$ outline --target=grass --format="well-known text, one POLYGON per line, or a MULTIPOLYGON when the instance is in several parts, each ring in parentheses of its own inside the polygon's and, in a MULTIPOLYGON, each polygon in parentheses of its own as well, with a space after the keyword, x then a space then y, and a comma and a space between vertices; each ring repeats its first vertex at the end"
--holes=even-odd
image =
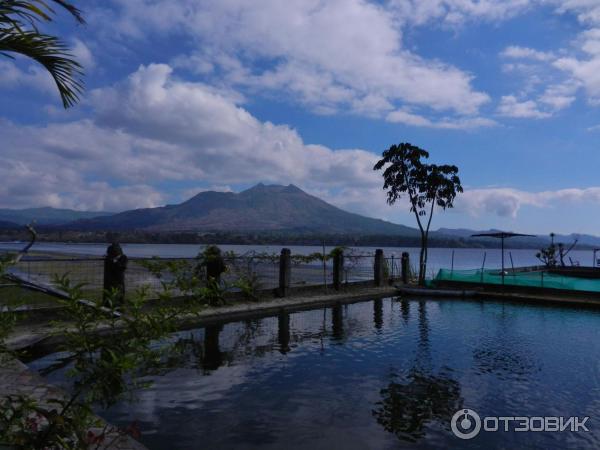
MULTIPOLYGON (((24 306, 32 306, 36 307, 45 306, 57 306, 58 303, 55 297, 44 293, 22 288, 18 286, 0 288, 0 307, 7 306, 11 307, 24 306)), ((0 277, 0 284, 14 284, 9 280, 0 277)))

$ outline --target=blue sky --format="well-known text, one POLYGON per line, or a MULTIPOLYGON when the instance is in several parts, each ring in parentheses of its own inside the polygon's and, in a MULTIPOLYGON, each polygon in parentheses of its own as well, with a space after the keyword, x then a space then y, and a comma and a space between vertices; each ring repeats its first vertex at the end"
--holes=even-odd
POLYGON ((381 151, 395 143, 410 142, 429 150, 434 161, 458 165, 465 190, 453 210, 435 216, 434 227, 498 228, 540 233, 553 231, 600 234, 600 153, 596 150, 600 132, 600 3, 595 0, 258 0, 251 2, 240 0, 113 0, 79 2, 88 24, 79 27, 64 13, 46 30, 62 34, 86 69, 86 91, 79 106, 64 112, 48 74, 26 59, 0 59, 0 133, 2 137, 0 207, 52 206, 91 210, 119 210, 175 203, 207 189, 239 191, 259 182, 294 184, 338 206, 359 213, 414 225, 405 204, 387 207, 380 176, 371 169, 381 151))

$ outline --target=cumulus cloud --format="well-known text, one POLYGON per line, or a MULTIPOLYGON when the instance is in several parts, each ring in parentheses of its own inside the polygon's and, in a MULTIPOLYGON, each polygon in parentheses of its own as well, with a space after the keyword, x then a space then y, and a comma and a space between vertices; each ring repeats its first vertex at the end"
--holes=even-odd
POLYGON ((325 187, 332 191, 351 184, 358 189, 378 185, 380 180, 371 169, 377 158, 373 153, 360 149, 333 150, 325 146, 305 144, 296 131, 287 126, 260 121, 230 99, 199 83, 190 83, 176 79, 168 65, 152 65, 141 67, 124 81, 113 86, 91 92, 90 105, 94 110, 95 120, 82 120, 38 126, 20 126, 5 121, 0 123, 0 130, 6 150, 1 157, 4 166, 2 201, 15 207, 47 204, 64 206, 71 205, 86 209, 121 209, 154 205, 166 199, 155 186, 165 181, 195 183, 199 180, 210 185, 257 182, 294 183, 315 189, 325 187), (87 195, 97 189, 98 196, 87 195), (98 184, 84 180, 102 180, 98 184))
POLYGON ((172 76, 172 68, 158 64, 140 68, 123 83, 116 87, 96 90, 92 94, 92 103, 97 111, 97 124, 113 129, 117 128, 127 135, 147 138, 160 143, 159 150, 177 147, 170 158, 181 178, 201 178, 207 182, 218 182, 227 172, 228 182, 245 182, 250 178, 276 182, 287 180, 297 182, 308 179, 330 183, 336 178, 343 182, 351 180, 359 185, 372 182, 371 174, 363 169, 374 164, 376 156, 366 151, 353 149, 334 151, 324 146, 304 144, 297 132, 288 126, 259 121, 246 110, 202 84, 179 81, 172 76))
MULTIPOLYGON (((557 14, 568 14, 574 16, 579 22, 583 28, 572 42, 570 46, 565 48, 560 48, 555 51, 543 51, 532 48, 514 45, 508 47, 501 53, 502 57, 524 61, 524 64, 517 65, 511 64, 506 68, 522 68, 526 78, 537 77, 538 84, 543 84, 539 81, 540 76, 545 79, 546 87, 546 92, 540 95, 538 102, 544 103, 555 112, 571 105, 575 99, 576 92, 580 90, 585 94, 589 103, 595 106, 600 103, 600 6, 596 0, 538 0, 536 4, 553 6, 557 14), (532 73, 532 68, 536 64, 540 66, 532 73)), ((527 110, 532 118, 539 118, 549 112, 536 111, 534 107, 529 102, 527 110)))
POLYGON ((560 58, 554 62, 554 66, 568 73, 576 80, 584 86, 587 92, 589 101, 596 104, 600 102, 600 57, 594 57, 587 59, 579 59, 571 57, 569 58, 560 58))
POLYGON ((562 203, 585 202, 596 204, 600 203, 600 187, 590 187, 584 189, 574 188, 549 191, 531 192, 508 188, 466 189, 463 195, 459 197, 455 205, 457 210, 469 213, 473 216, 479 216, 483 214, 494 214, 501 217, 515 218, 522 206, 531 206, 539 208, 548 208, 562 203))
POLYGON ((550 50, 515 44, 505 48, 499 56, 511 62, 504 65, 505 70, 520 72, 523 78, 522 91, 504 96, 498 110, 502 116, 535 119, 548 117, 570 106, 582 87, 593 105, 600 101, 599 59, 600 51, 600 14, 597 2, 576 0, 392 0, 385 2, 362 0, 258 0, 250 3, 240 0, 217 2, 206 0, 182 0, 175 5, 167 0, 113 0, 119 9, 95 8, 91 15, 96 21, 111 24, 111 31, 130 37, 140 38, 149 33, 181 33, 188 39, 190 50, 174 59, 172 66, 200 75, 214 85, 242 90, 249 95, 272 95, 289 102, 299 103, 317 114, 349 113, 391 120, 413 126, 452 129, 493 126, 492 119, 482 117, 481 111, 490 101, 489 95, 474 86, 474 75, 447 62, 421 57, 414 48, 406 47, 403 36, 407 29, 426 25, 460 27, 471 21, 499 22, 539 7, 553 8, 556 14, 574 15, 584 28, 573 47, 550 50), (566 94, 553 92, 558 85, 577 86, 566 94), (521 100, 511 103, 513 97, 521 100))
POLYGON ((540 61, 549 61, 554 59, 554 55, 550 52, 544 52, 525 47, 515 46, 508 46, 500 55, 507 58, 520 59, 530 59, 540 61))
POLYGON ((423 24, 432 20, 440 20, 447 25, 460 25, 467 21, 477 19, 489 21, 499 21, 518 15, 532 6, 535 2, 531 0, 417 0, 392 0, 391 2, 398 10, 401 16, 406 18, 417 24, 423 24))
POLYGON ((552 85, 548 86, 539 99, 541 103, 545 104, 553 110, 558 111, 569 107, 576 99, 575 94, 579 87, 578 83, 572 81, 568 81, 561 84, 552 85))
POLYGON ((28 88, 58 97, 56 93, 56 86, 52 78, 45 69, 36 64, 21 64, 22 57, 15 61, 6 59, 0 59, 0 89, 9 89, 17 87, 24 87, 28 88))
POLYGON ((541 111, 536 102, 532 100, 519 101, 515 96, 510 95, 508 96, 502 96, 498 111, 499 114, 506 117, 519 118, 528 118, 541 119, 550 117, 552 113, 541 111))
POLYGON ((71 47, 70 52, 81 65, 83 66, 84 70, 88 72, 94 68, 96 63, 93 55, 88 46, 84 42, 79 39, 74 39, 72 49, 71 47))
POLYGON ((371 116, 380 116, 407 104, 427 111, 441 111, 461 115, 476 115, 481 107, 490 100, 488 95, 474 88, 472 74, 444 62, 423 58, 403 46, 402 27, 406 25, 396 6, 363 0, 292 0, 284 2, 277 0, 258 0, 251 3, 241 0, 223 2, 183 0, 175 9, 169 1, 118 1, 120 8, 111 21, 121 33, 136 36, 152 31, 165 32, 184 30, 198 49, 174 60, 175 66, 211 77, 215 84, 226 84, 254 92, 273 92, 292 101, 301 103, 317 113, 329 114, 342 111, 371 116))
MULTIPOLYGON (((3 151, 0 157, 0 207, 18 207, 46 205, 91 210, 117 210, 155 206, 172 201, 179 201, 205 189, 229 190, 235 184, 250 184, 260 181, 285 184, 293 183, 339 206, 368 215, 397 220, 401 211, 409 212, 406 204, 391 208, 386 205, 380 175, 372 170, 378 156, 363 149, 334 150, 324 146, 306 144, 294 129, 287 126, 260 121, 230 98, 203 84, 186 82, 174 77, 171 66, 157 64, 141 67, 120 83, 93 91, 89 103, 95 114, 95 120, 86 119, 38 126, 24 126, 0 120, 0 133, 3 137, 3 151), (168 196, 160 188, 165 183, 182 188, 171 188, 168 196)), ((511 189, 468 189, 459 199, 456 207, 475 215, 485 213, 514 218, 523 204, 546 208, 557 202, 589 201, 600 203, 600 187, 532 193, 511 189)))
POLYGON ((432 120, 420 115, 412 113, 406 110, 397 110, 390 113, 386 116, 386 121, 394 123, 401 123, 412 126, 445 129, 461 130, 485 127, 490 127, 498 125, 494 120, 481 117, 455 118, 443 118, 439 120, 432 120))

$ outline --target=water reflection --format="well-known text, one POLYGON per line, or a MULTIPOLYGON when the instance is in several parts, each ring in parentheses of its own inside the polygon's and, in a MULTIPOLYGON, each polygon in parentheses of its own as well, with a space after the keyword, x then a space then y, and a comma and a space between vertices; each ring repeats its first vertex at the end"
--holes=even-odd
POLYGON ((204 352, 202 358, 202 367, 205 373, 215 370, 221 366, 223 362, 223 354, 221 351, 219 343, 219 336, 224 327, 221 323, 217 325, 209 325, 205 327, 204 344, 204 352))
POLYGON ((460 384, 445 374, 433 375, 429 373, 422 373, 414 369, 406 375, 400 375, 392 374, 390 383, 384 388, 380 392, 382 398, 373 411, 373 415, 381 426, 387 431, 396 435, 399 439, 414 442, 426 435, 426 428, 428 424, 435 421, 441 424, 446 428, 450 429, 450 420, 453 414, 462 407, 463 403, 460 384))
POLYGON ((374 321, 374 325, 377 330, 381 330, 381 329, 383 325, 383 301, 382 299, 378 299, 373 301, 373 309, 374 313, 373 315, 374 321))
POLYGON ((475 369, 478 374, 493 374, 502 379, 514 378, 518 380, 523 380, 540 371, 541 369, 533 357, 517 350, 513 348, 507 348, 500 343, 496 343, 491 346, 484 346, 473 351, 473 356, 475 364, 475 369))
POLYGON ((415 363, 415 367, 425 371, 429 370, 431 363, 429 339, 429 324, 427 316, 427 302, 423 300, 419 300, 418 317, 418 324, 419 332, 418 351, 415 363))
POLYGON ((473 351, 474 369, 478 375, 493 374, 499 378, 504 379, 513 378, 517 380, 524 380, 541 370, 540 365, 530 348, 530 339, 520 331, 517 322, 518 318, 507 312, 504 304, 502 304, 494 322, 494 326, 486 331, 473 351), (520 335, 519 346, 515 346, 515 337, 520 335))
POLYGON ((281 312, 278 317, 278 336, 279 350, 283 355, 290 351, 290 345, 289 347, 290 339, 290 317, 289 313, 281 312))
MULTIPOLYGON (((179 351, 168 355, 164 370, 148 376, 153 386, 140 392, 138 403, 121 402, 109 411, 103 411, 105 419, 120 426, 140 420, 143 443, 150 449, 197 448, 200 441, 207 448, 345 448, 393 448, 411 446, 422 448, 452 448, 463 444, 449 431, 449 420, 456 411, 466 406, 486 415, 527 414, 572 414, 593 416, 600 403, 598 374, 600 314, 560 309, 545 309, 490 302, 483 304, 456 300, 432 301, 387 299, 292 313, 284 312, 261 319, 212 325, 175 334, 171 341, 179 341, 179 351)), ((471 442, 478 448, 517 448, 600 447, 600 443, 593 433, 522 436, 526 433, 489 433, 471 442)), ((33 363, 35 369, 49 368, 52 383, 69 369, 59 361, 63 354, 33 363)))
POLYGON ((419 301, 418 318, 418 339, 416 355, 410 368, 407 372, 399 374, 395 371, 391 373, 389 384, 384 388, 380 390, 381 400, 376 403, 376 407, 372 412, 378 423, 387 431, 396 435, 399 439, 414 442, 426 436, 426 426, 434 421, 449 429, 452 415, 462 407, 461 387, 458 381, 453 380, 446 369, 437 374, 432 373, 432 366, 429 335, 430 331, 427 315, 427 305, 426 301, 419 301))
POLYGON ((400 301, 401 309, 401 314, 403 319, 406 325, 408 323, 410 316, 410 303, 406 297, 402 297, 400 301))
POLYGON ((343 340, 345 336, 344 327, 343 308, 341 304, 336 304, 338 305, 333 306, 331 311, 332 315, 332 335, 334 339, 339 341, 343 340))

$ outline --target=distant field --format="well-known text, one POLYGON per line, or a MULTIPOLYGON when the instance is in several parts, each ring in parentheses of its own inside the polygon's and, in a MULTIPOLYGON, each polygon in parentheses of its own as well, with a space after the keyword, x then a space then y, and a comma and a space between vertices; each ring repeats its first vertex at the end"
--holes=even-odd
MULTIPOLYGON (((22 306, 56 306, 58 303, 55 297, 39 292, 34 291, 16 286, 12 287, 6 287, 0 288, 0 306, 7 306, 11 307, 22 306)), ((10 280, 0 278, 0 284, 15 284, 10 280)))

